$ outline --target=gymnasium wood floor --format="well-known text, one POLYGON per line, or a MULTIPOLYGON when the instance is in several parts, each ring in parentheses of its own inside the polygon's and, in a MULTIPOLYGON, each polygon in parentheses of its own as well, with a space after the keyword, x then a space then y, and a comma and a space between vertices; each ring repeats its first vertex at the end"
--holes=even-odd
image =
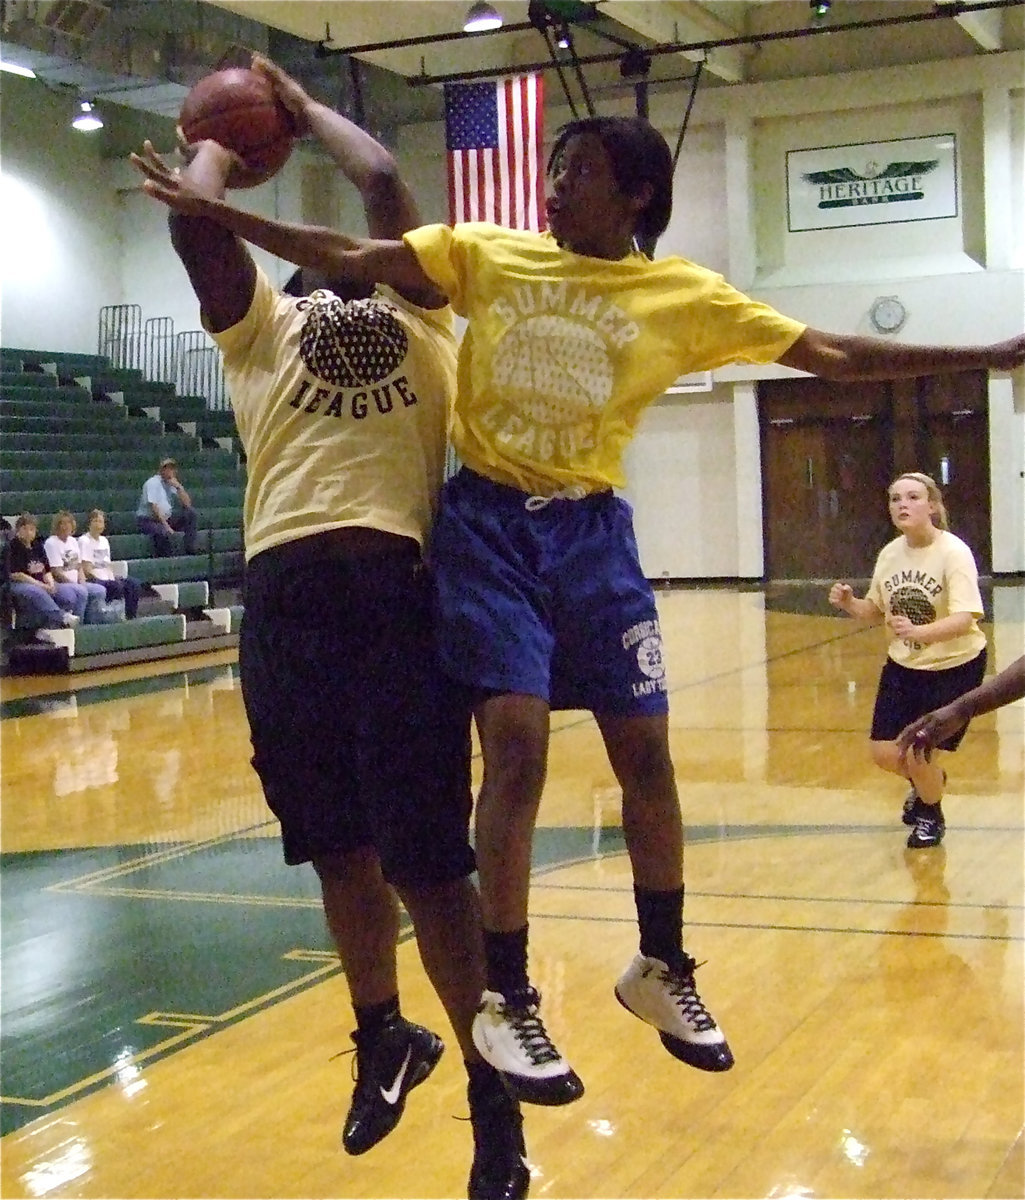
MULTIPOLYGON (((550 1029, 587 1084, 586 1097, 568 1108, 526 1110, 533 1197, 1021 1197, 1023 1193, 1023 705, 978 719, 951 767, 947 843, 937 850, 905 852, 901 784, 870 767, 864 742, 882 651, 881 635, 829 614, 821 589, 766 589, 678 590, 660 593, 672 685, 673 746, 687 824, 688 948, 701 961, 700 990, 730 1038, 738 1066, 720 1077, 692 1070, 667 1057, 653 1033, 616 1004, 611 985, 635 949, 634 914, 616 790, 591 719, 577 713, 556 716, 532 890, 532 963, 550 1029)), ((366 1157, 346 1158, 337 1141, 351 1086, 350 1011, 308 870, 286 870, 248 759, 247 734, 232 654, 180 669, 129 669, 101 676, 3 681, 3 1192, 4 1197, 464 1197, 471 1145, 460 1064, 454 1041, 431 1081, 413 1093, 400 1128, 366 1157)), ((1002 666, 1023 651, 1025 584, 994 587, 990 664, 1002 666)), ((409 937, 399 949, 405 1013, 445 1030, 409 937)))

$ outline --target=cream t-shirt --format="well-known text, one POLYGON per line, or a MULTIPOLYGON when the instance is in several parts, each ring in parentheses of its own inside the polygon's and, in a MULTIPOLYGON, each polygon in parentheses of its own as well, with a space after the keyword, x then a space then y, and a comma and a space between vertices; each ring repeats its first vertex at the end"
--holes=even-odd
POLYGON ((965 634, 944 641, 926 644, 890 636, 887 655, 895 662, 911 669, 938 670, 956 667, 974 659, 986 645, 986 639, 976 620, 984 611, 979 589, 976 563, 968 545, 950 531, 940 531, 929 547, 911 547, 902 535, 886 545, 878 555, 867 597, 884 615, 906 615, 917 625, 927 624, 955 613, 968 612, 974 616, 971 627, 965 634))
POLYGON ((247 314, 231 329, 211 335, 222 352, 226 381, 239 433, 246 451, 248 475, 244 503, 245 552, 247 560, 276 545, 345 526, 363 526, 409 537, 424 545, 444 473, 449 411, 455 384, 455 353, 451 309, 423 310, 383 287, 366 300, 344 301, 324 290, 302 299, 279 294, 258 268, 254 298, 247 314))

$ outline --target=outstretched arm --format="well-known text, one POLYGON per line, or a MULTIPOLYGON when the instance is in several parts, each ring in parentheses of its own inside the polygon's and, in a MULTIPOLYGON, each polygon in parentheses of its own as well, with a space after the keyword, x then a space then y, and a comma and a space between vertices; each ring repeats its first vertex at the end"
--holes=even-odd
POLYGON ((910 750, 918 758, 928 761, 934 748, 955 733, 973 717, 987 713, 1025 696, 1025 655, 998 674, 961 696, 950 704, 925 715, 909 725, 897 736, 897 749, 903 761, 910 750))
POLYGON ((385 283, 407 295, 436 291, 435 285, 424 273, 411 249, 401 240, 356 239, 322 226, 308 226, 278 221, 248 213, 199 192, 185 176, 177 176, 158 160, 132 155, 133 164, 149 177, 144 185, 146 192, 185 217, 205 219, 218 227, 288 261, 364 286, 385 283))
POLYGON ((779 359, 781 364, 825 378, 840 381, 904 378, 935 374, 950 374, 979 369, 1011 370, 1025 363, 1025 334, 987 346, 949 347, 902 344, 875 338, 829 333, 809 327, 779 359))
MULTIPOLYGON (((255 290, 255 265, 248 250, 231 231, 202 214, 178 211, 170 213, 169 224, 172 243, 187 272, 207 323, 213 332, 220 332, 236 324, 249 309, 255 290)), ((149 141, 145 141, 142 155, 131 154, 133 165, 152 178, 162 178, 193 195, 218 199, 223 196, 228 175, 237 160, 233 153, 213 141, 204 141, 188 151, 190 159, 180 173, 171 172, 149 141)))

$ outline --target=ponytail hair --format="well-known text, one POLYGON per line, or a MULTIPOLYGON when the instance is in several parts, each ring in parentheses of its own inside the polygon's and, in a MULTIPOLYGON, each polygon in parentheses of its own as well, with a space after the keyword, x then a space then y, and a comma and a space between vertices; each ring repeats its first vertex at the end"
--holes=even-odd
POLYGON ((936 507, 932 517, 933 524, 942 530, 949 530, 949 523, 948 514, 944 504, 941 490, 932 477, 922 472, 909 471, 901 473, 889 486, 890 488, 901 479, 906 479, 914 481, 925 487, 929 501, 936 507))

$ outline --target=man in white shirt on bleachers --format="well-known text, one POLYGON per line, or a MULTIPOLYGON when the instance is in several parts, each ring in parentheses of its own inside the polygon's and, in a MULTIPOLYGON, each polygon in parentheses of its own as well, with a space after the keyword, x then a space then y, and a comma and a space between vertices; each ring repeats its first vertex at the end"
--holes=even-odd
POLYGON ((197 537, 198 517, 188 493, 177 477, 178 463, 172 458, 165 458, 160 463, 158 472, 145 480, 136 514, 138 530, 150 536, 156 557, 171 557, 174 552, 173 532, 181 532, 184 536, 184 554, 189 555, 197 553, 197 537))

